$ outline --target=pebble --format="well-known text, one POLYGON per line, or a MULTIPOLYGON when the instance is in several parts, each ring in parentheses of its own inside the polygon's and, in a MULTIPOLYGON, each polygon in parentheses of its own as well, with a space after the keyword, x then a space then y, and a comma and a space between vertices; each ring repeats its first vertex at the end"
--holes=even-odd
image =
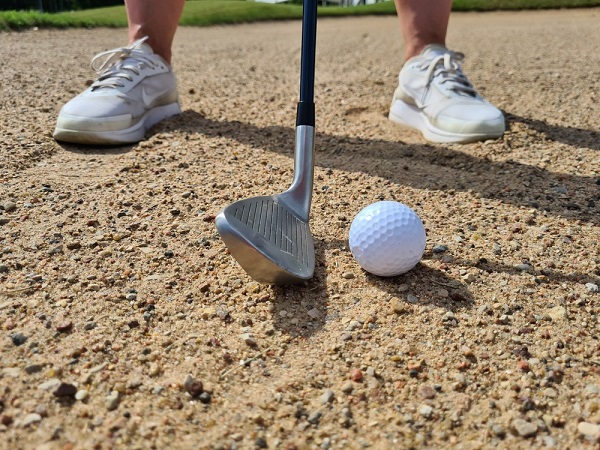
POLYGON ((189 373, 184 380, 184 388, 191 396, 195 398, 200 396, 203 391, 203 384, 201 381, 197 380, 189 373))
POLYGON ((520 371, 527 372, 530 370, 530 365, 528 361, 524 360, 520 360, 519 362, 518 360, 517 366, 520 371))
POLYGON ((212 399, 212 395, 207 392, 202 392, 198 398, 202 404, 207 404, 211 403, 212 399))
POLYGON ((543 392, 545 397, 554 398, 556 398, 558 395, 557 391, 555 389, 551 388, 545 388, 543 392))
POLYGON ((63 247, 62 245, 58 245, 53 247, 48 250, 48 254, 50 255, 54 255, 63 254, 63 247))
POLYGON ((549 435, 544 435, 546 436, 542 436, 541 438, 544 444, 547 448, 557 448, 557 442, 555 438, 549 435))
POLYGON ((107 364, 109 363, 105 362, 101 364, 93 367, 90 369, 89 369, 88 373, 92 374, 97 373, 101 371, 109 365, 107 364))
POLYGON ((356 369, 352 369, 350 373, 350 379, 353 381, 358 382, 362 380, 363 379, 363 375, 362 370, 354 368, 356 369))
POLYGON ((3 376, 6 376, 14 378, 19 378, 21 370, 17 367, 9 367, 7 368, 3 368, 1 372, 3 376))
POLYGON ((136 389, 140 387, 143 383, 140 379, 136 378, 135 379, 129 380, 126 384, 126 389, 136 389))
POLYGON ((21 333, 17 333, 11 336, 12 343, 16 346, 19 346, 24 344, 27 340, 27 336, 21 333))
POLYGON ((83 389, 79 390, 78 390, 75 395, 75 399, 81 401, 85 401, 89 396, 89 394, 87 390, 83 389))
POLYGON ((315 411, 308 416, 307 419, 308 422, 314 425, 318 424, 322 416, 322 412, 320 411, 315 411))
POLYGON ((11 201, 8 201, 3 204, 3 209, 7 212, 12 212, 17 209, 17 206, 15 202, 11 201))
POLYGON ((428 419, 431 418, 433 412, 433 408, 431 406, 427 405, 422 405, 419 409, 419 414, 424 417, 428 419))
POLYGON ((408 294, 406 298, 407 302, 413 304, 417 304, 418 302, 418 298, 415 296, 411 294, 408 294))
POLYGON ((27 374, 33 374, 42 371, 43 367, 41 364, 28 364, 24 369, 27 374))
POLYGON ((492 427, 492 432, 495 436, 500 438, 502 439, 506 436, 506 432, 503 427, 497 424, 494 424, 492 427))
POLYGON ((397 289, 397 291, 401 293, 406 292, 409 290, 409 286, 406 284, 400 284, 397 289))
POLYGON ((391 299, 390 304, 391 311, 396 314, 401 314, 405 312, 406 312, 406 310, 405 305, 397 298, 395 297, 391 299))
POLYGON ((455 380, 463 387, 465 387, 469 384, 465 375, 461 373, 459 373, 455 375, 455 380))
POLYGON ((597 284, 591 283, 587 283, 586 282, 585 287, 589 292, 595 293, 599 292, 599 287, 597 284))
POLYGON ((346 331, 354 331, 362 328, 362 324, 358 321, 356 320, 351 320, 346 328, 346 331))
POLYGON ((335 397, 334 392, 330 389, 326 389, 320 398, 321 403, 325 404, 330 403, 332 403, 335 397))
POLYGON ((52 391, 56 390, 61 383, 59 379, 55 378, 53 378, 38 386, 38 389, 46 391, 52 391))
POLYGON ((71 330, 73 326, 73 323, 70 321, 63 321, 56 326, 56 330, 60 332, 67 332, 71 330))
POLYGON ((8 414, 0 414, 0 425, 8 426, 12 424, 14 420, 13 416, 8 414))
POLYGON ((556 321, 563 320, 567 318, 567 311, 564 307, 560 306, 556 306, 554 307, 549 309, 547 314, 552 320, 556 321))
POLYGON ((27 427, 33 424, 38 423, 42 421, 42 417, 40 414, 36 413, 31 413, 24 417, 23 421, 21 423, 22 427, 27 427))
POLYGON ((533 424, 522 419, 515 419, 511 424, 511 429, 517 434, 522 437, 531 437, 537 433, 537 425, 533 424))
POLYGON ((162 371, 162 369, 161 365, 157 363, 152 363, 154 364, 151 364, 148 372, 149 376, 154 377, 158 376, 162 371))
POLYGON ((509 316, 505 314, 503 314, 495 321, 499 324, 507 325, 510 324, 510 320, 511 320, 509 316))
POLYGON ((164 387, 159 385, 156 385, 151 391, 153 395, 157 395, 161 394, 164 390, 164 387))
POLYGON ((264 438, 260 437, 255 440, 255 446, 258 448, 268 448, 268 444, 266 440, 264 438))
POLYGON ((436 395, 436 394, 435 390, 431 387, 427 385, 424 385, 419 388, 419 392, 420 396, 424 399, 433 399, 436 395))
POLYGON ((108 411, 112 411, 116 409, 117 408, 119 404, 120 396, 119 392, 114 390, 106 397, 105 404, 105 405, 108 411))
POLYGON ((587 422, 580 422, 577 426, 578 432, 583 435, 587 438, 595 440, 600 438, 600 425, 587 422))
POLYGON ((35 413, 39 414, 42 418, 48 417, 48 411, 45 405, 43 404, 38 404, 35 409, 35 413))
POLYGON ((443 319, 443 321, 450 321, 455 319, 456 318, 454 313, 452 311, 448 311, 444 314, 443 319))
POLYGON ((248 346, 253 347, 257 346, 257 343, 255 339, 251 333, 243 333, 239 335, 241 336, 240 337, 248 346))
POLYGON ((350 382, 348 382, 341 386, 341 391, 346 394, 350 394, 353 391, 354 387, 352 383, 350 382))
POLYGON ((443 253, 449 250, 447 246, 442 244, 437 244, 439 245, 434 246, 432 250, 433 253, 443 253))
POLYGON ((472 273, 468 273, 462 277, 464 281, 468 283, 472 283, 477 280, 477 276, 476 275, 472 273))
POLYGON ((587 394, 600 394, 600 386, 593 384, 587 384, 584 390, 587 394))
POLYGON ((61 382, 57 388, 53 391, 53 395, 58 398, 61 398, 74 397, 77 392, 77 387, 72 384, 68 383, 61 382))

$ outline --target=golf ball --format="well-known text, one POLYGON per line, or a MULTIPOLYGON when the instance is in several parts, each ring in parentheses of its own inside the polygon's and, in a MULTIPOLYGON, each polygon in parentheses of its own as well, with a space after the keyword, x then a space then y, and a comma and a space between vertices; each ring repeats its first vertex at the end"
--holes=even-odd
POLYGON ((358 263, 363 269, 377 276, 394 276, 402 274, 410 270, 421 260, 426 244, 426 235, 424 226, 418 215, 409 207, 401 203, 393 201, 380 201, 367 206, 358 213, 352 222, 349 233, 349 244, 351 252, 358 263))

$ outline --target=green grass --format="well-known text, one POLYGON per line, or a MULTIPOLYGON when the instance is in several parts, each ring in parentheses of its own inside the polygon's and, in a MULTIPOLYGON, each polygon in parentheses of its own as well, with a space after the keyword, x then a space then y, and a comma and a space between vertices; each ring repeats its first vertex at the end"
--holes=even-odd
MULTIPOLYGON (((274 5, 241 0, 196 0, 187 2, 181 21, 181 25, 204 26, 274 20, 299 19, 302 14, 302 7, 299 3, 274 5)), ((103 26, 108 27, 123 27, 127 24, 124 6, 111 7, 53 14, 25 11, 0 11, 0 30, 20 30, 34 27, 45 28, 89 27, 103 26)), ((600 7, 600 0, 455 0, 452 8, 456 11, 478 11, 501 10, 541 9, 579 7, 600 7)), ((319 7, 319 16, 381 15, 395 15, 395 8, 392 1, 372 5, 347 8, 337 7, 319 7)))

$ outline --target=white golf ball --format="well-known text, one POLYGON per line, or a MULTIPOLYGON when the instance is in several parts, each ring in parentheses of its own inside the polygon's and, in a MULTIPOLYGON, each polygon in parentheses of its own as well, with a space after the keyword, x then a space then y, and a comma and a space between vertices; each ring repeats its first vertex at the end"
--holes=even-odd
POLYGON ((426 234, 424 226, 418 215, 409 207, 401 203, 393 201, 380 201, 366 207, 357 214, 351 225, 349 233, 349 246, 354 257, 362 268, 371 273, 378 276, 394 276, 402 274, 410 270, 421 260, 426 244, 426 234))

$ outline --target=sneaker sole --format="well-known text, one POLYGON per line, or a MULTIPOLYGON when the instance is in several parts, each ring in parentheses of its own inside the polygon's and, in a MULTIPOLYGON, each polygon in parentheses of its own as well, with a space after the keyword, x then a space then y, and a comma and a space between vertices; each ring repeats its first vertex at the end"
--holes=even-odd
POLYGON ((406 127, 420 131, 427 140, 438 143, 467 143, 490 139, 495 139, 500 137, 504 134, 504 130, 496 132, 466 134, 460 133, 451 133, 447 131, 439 129, 429 122, 428 118, 419 108, 396 99, 392 104, 388 117, 392 121, 406 127))
POLYGON ((129 128, 121 130, 102 132, 86 131, 56 127, 53 137, 58 141, 80 144, 95 145, 114 145, 136 143, 143 140, 148 129, 163 120, 182 113, 178 102, 167 105, 154 108, 146 112, 136 124, 129 128))

